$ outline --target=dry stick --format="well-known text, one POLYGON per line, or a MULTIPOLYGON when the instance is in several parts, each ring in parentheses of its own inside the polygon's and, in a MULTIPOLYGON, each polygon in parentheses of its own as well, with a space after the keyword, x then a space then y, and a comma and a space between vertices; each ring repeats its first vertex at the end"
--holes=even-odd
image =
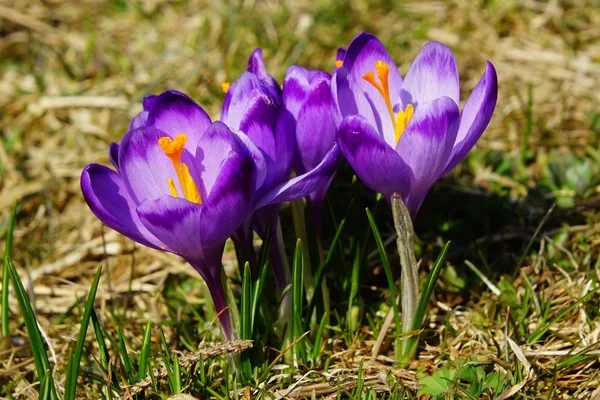
MULTIPOLYGON (((231 341, 218 343, 210 347, 191 354, 182 356, 179 360, 179 366, 187 369, 201 360, 231 353, 238 353, 253 347, 253 342, 250 340, 235 340, 231 341)), ((134 395, 141 392, 151 386, 153 381, 151 377, 148 377, 129 387, 121 387, 125 391, 119 397, 119 399, 129 399, 134 395)), ((168 376, 167 370, 163 362, 160 370, 154 372, 154 380, 165 380, 168 376)))
MULTIPOLYGON (((412 331, 413 322, 415 315, 419 297, 418 276, 418 266, 415 255, 414 250, 415 241, 412 220, 409 212, 399 194, 394 193, 391 199, 393 216, 395 229, 398 236, 397 240, 397 244, 402 270, 401 279, 402 333, 406 334, 412 331)), ((406 354, 409 337, 405 336, 402 340, 402 353, 412 358, 412 354, 406 354)), ((413 353, 417 348, 409 350, 413 353)))

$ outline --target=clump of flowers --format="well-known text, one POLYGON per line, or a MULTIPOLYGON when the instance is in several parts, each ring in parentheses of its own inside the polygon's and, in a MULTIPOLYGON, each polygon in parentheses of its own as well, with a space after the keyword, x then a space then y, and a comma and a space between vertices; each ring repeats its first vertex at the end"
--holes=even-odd
MULTIPOLYGON (((403 79, 383 44, 373 35, 361 33, 345 48, 338 50, 333 74, 292 65, 286 73, 282 88, 267 72, 260 48, 251 53, 247 68, 236 81, 222 85, 225 95, 219 121, 213 122, 201 106, 182 92, 170 91, 143 99, 143 111, 134 117, 120 143, 110 144, 109 153, 114 169, 95 164, 87 165, 81 176, 82 193, 92 212, 107 225, 135 241, 149 247, 179 255, 198 271, 207 284, 226 339, 240 337, 234 316, 235 302, 227 296, 226 279, 221 263, 225 242, 232 238, 243 260, 249 263, 253 278, 259 275, 259 266, 252 242, 254 231, 265 240, 269 227, 273 237, 271 263, 279 293, 285 292, 290 274, 282 240, 278 214, 282 203, 305 197, 320 247, 322 243, 323 206, 328 188, 344 156, 366 186, 384 195, 393 206, 399 201, 406 205, 405 221, 414 219, 426 195, 435 182, 455 167, 471 150, 490 121, 497 100, 497 77, 493 65, 488 62, 482 77, 460 111, 459 104, 460 90, 456 63, 449 48, 437 41, 426 44, 403 79)), ((414 269, 410 283, 402 286, 402 296, 414 299, 418 286, 414 269)), ((399 208, 394 206, 395 218, 399 208)))

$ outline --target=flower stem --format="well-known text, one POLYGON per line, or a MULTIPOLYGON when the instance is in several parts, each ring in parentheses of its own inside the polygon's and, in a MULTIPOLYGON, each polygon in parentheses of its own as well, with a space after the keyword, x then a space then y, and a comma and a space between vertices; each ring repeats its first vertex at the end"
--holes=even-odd
POLYGON ((310 256, 308 248, 308 238, 306 228, 304 209, 304 202, 302 198, 291 202, 293 220, 296 236, 301 240, 303 244, 304 272, 303 270, 305 292, 307 301, 310 302, 314 294, 315 290, 312 279, 313 278, 312 269, 310 261, 310 256))
POLYGON ((392 210, 395 228, 397 235, 397 246, 402 269, 401 280, 401 288, 402 330, 403 335, 402 344, 402 354, 406 357, 413 358, 417 347, 410 349, 408 347, 409 339, 408 335, 412 330, 413 322, 415 315, 419 297, 418 274, 418 267, 414 250, 415 241, 414 234, 414 230, 410 214, 400 195, 395 193, 391 197, 392 210))

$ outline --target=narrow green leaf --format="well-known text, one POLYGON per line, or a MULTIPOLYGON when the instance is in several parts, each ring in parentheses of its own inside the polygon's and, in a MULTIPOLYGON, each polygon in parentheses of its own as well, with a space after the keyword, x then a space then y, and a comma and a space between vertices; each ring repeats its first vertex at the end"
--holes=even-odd
MULTIPOLYGON (((303 288, 304 279, 303 275, 304 267, 302 242, 298 238, 294 255, 292 272, 291 303, 291 317, 290 342, 293 342, 303 335, 301 319, 303 308, 303 304, 304 286, 303 288)), ((300 340, 292 350, 294 355, 300 360, 305 361, 305 357, 306 353, 304 340, 300 340)))
POLYGON ((169 374, 168 376, 170 385, 171 393, 174 395, 178 394, 182 389, 181 369, 180 367, 178 355, 174 355, 172 361, 172 366, 169 370, 169 374))
POLYGON ((368 208, 366 210, 367 215, 377 246, 380 256, 383 268, 387 279, 391 297, 392 299, 392 304, 394 315, 394 320, 397 336, 400 336, 402 332, 399 316, 399 311, 395 286, 390 264, 381 236, 373 216, 368 208))
POLYGON ((94 309, 92 308, 90 316, 95 334, 97 343, 100 351, 100 364, 105 371, 108 371, 108 369, 110 358, 109 352, 104 339, 104 333, 94 309))
POLYGON ((135 383, 133 379, 133 371, 130 358, 127 352, 127 348, 123 332, 121 327, 117 325, 117 333, 119 341, 119 344, 113 343, 117 349, 120 355, 125 374, 127 380, 129 384, 135 383))
MULTIPOLYGON (((419 299, 413 322, 412 331, 417 331, 421 329, 424 320, 428 305, 440 274, 450 246, 450 242, 447 242, 438 256, 427 279, 422 293, 419 299)), ((409 337, 407 347, 407 354, 412 354, 413 348, 416 347, 418 340, 418 335, 409 337)))
MULTIPOLYGON (((331 263, 331 259, 334 252, 332 251, 338 243, 345 226, 346 219, 343 219, 340 223, 331 243, 330 248, 328 252, 322 265, 318 268, 313 277, 314 283, 314 287, 316 288, 320 287, 325 276, 327 270, 331 263)), ((316 306, 316 297, 318 296, 314 296, 310 299, 306 314, 305 326, 304 330, 309 330, 310 320, 309 316, 313 314, 314 309, 316 306)))
POLYGON ((252 303, 252 280, 249 263, 247 261, 244 266, 242 282, 241 311, 240 315, 241 325, 241 339, 251 339, 252 325, 251 311, 252 303))
POLYGON ((11 257, 14 227, 16 219, 17 207, 17 201, 15 201, 6 232, 6 236, 4 252, 4 260, 2 274, 2 300, 1 311, 2 315, 1 324, 1 329, 2 337, 8 337, 10 333, 9 330, 9 303, 8 299, 9 291, 9 287, 8 258, 11 257))
POLYGON ((152 326, 150 321, 148 321, 145 328, 141 351, 139 356, 138 369, 138 380, 143 380, 146 376, 147 369, 149 356, 150 352, 151 334, 152 330, 151 329, 152 326))
MULTIPOLYGON (((37 374, 40 381, 45 377, 46 371, 51 371, 51 367, 49 361, 41 334, 39 330, 37 321, 25 289, 13 263, 10 258, 5 258, 5 262, 7 266, 15 292, 24 320, 30 342, 37 374)), ((57 398, 55 389, 51 380, 50 380, 52 396, 53 400, 57 398)))
POLYGON ((77 388, 77 378, 79 371, 80 363, 82 356, 86 336, 98 286, 102 271, 102 267, 100 266, 96 273, 89 292, 82 317, 81 324, 73 357, 70 357, 69 362, 71 364, 71 368, 67 370, 65 389, 65 400, 75 400, 77 388))
POLYGON ((259 311, 259 307, 261 303, 263 290, 267 275, 268 268, 270 264, 267 261, 262 264, 260 269, 259 276, 254 286, 254 291, 252 300, 251 313, 251 338, 253 337, 255 324, 256 324, 256 316, 259 311))
POLYGON ((321 354, 323 337, 327 319, 327 314, 323 314, 316 334, 312 351, 312 355, 311 359, 313 368, 317 363, 320 358, 321 354))
POLYGON ((41 381, 40 383, 39 400, 51 400, 52 398, 52 392, 51 388, 53 384, 52 379, 52 374, 50 370, 46 370, 44 376, 41 381))

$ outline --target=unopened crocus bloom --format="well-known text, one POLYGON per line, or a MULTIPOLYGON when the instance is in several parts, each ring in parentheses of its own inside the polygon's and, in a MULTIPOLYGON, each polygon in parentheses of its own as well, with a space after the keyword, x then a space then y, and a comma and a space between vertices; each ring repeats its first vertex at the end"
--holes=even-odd
POLYGON ((108 226, 143 245, 179 255, 192 265, 206 281, 227 339, 234 339, 222 278, 221 258, 225 242, 240 225, 252 209, 257 169, 251 151, 240 137, 220 122, 212 123, 205 111, 190 98, 179 92, 169 91, 143 101, 145 110, 132 121, 131 130, 124 135, 120 145, 111 144, 110 153, 116 171, 102 165, 92 164, 85 168, 81 177, 81 186, 85 199, 93 213, 108 226))
MULTIPOLYGON (((285 107, 293 115, 295 123, 295 136, 297 144, 297 150, 294 166, 296 173, 301 176, 318 168, 323 161, 329 158, 339 159, 339 149, 337 145, 337 127, 334 119, 335 105, 331 91, 331 75, 327 72, 307 69, 299 66, 293 66, 288 69, 285 77, 283 87, 283 96, 285 107)), ((328 175, 323 176, 324 182, 315 190, 307 195, 307 203, 319 240, 321 239, 322 209, 327 191, 335 172, 335 168, 327 168, 328 175)))
POLYGON ((381 193, 389 199, 393 193, 400 193, 414 219, 426 195, 434 183, 464 159, 480 137, 490 120, 497 100, 497 77, 493 66, 489 61, 482 77, 467 100, 461 113, 459 106, 460 91, 457 66, 451 50, 439 42, 428 42, 413 62, 404 80, 390 56, 380 41, 372 35, 362 32, 350 43, 341 66, 336 71, 332 85, 332 90, 339 108, 341 123, 338 141, 342 151, 360 179, 369 187, 381 193))
MULTIPOLYGON (((327 184, 334 172, 340 155, 337 146, 318 156, 322 158, 316 163, 310 164, 293 178, 289 178, 296 152, 296 118, 285 106, 279 85, 265 70, 261 49, 256 49, 250 57, 247 69, 236 82, 223 86, 227 89, 220 119, 232 129, 242 131, 258 150, 259 154, 254 154, 259 165, 263 158, 265 174, 257 180, 253 213, 242 227, 234 234, 234 240, 245 254, 256 274, 257 268, 252 242, 252 228, 256 229, 260 236, 264 237, 267 227, 267 220, 271 220, 275 229, 277 224, 277 213, 281 203, 303 197, 327 184)), ((277 254, 280 246, 274 245, 273 265, 275 274, 281 289, 287 284, 287 272, 281 258, 283 254, 277 254)), ((277 236, 273 230, 273 238, 277 236)))

